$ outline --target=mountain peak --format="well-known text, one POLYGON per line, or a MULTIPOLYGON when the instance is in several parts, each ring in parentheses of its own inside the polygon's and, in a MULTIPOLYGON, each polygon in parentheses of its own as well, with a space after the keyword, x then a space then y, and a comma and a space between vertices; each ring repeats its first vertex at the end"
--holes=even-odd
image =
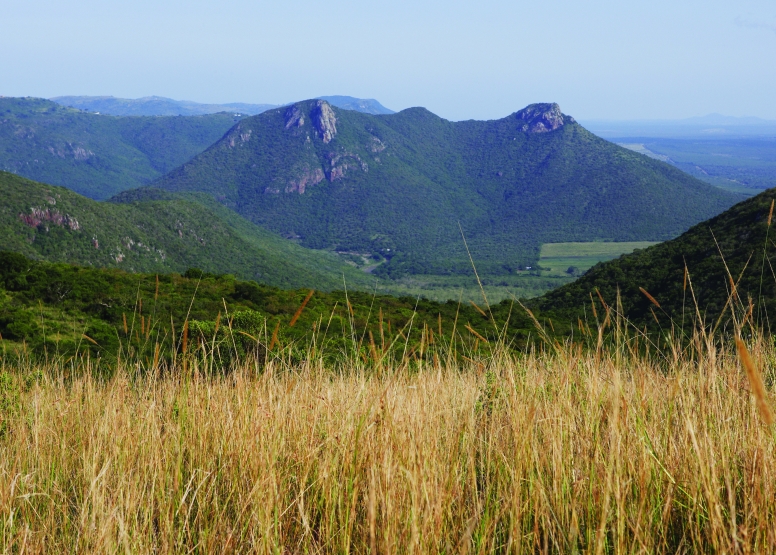
POLYGON ((553 131, 563 126, 567 123, 575 123, 575 119, 562 113, 560 107, 557 103, 534 103, 515 113, 515 118, 525 123, 521 126, 523 131, 531 133, 543 133, 553 131))

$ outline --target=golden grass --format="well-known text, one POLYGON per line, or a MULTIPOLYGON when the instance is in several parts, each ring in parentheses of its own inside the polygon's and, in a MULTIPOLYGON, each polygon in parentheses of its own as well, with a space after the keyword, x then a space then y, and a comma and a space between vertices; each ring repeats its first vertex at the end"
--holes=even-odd
MULTIPOLYGON (((195 361, 189 361, 189 373, 135 376, 126 367, 102 381, 85 367, 49 367, 33 381, 29 369, 5 369, 1 378, 3 420, 0 438, 0 546, 4 552, 186 553, 484 553, 591 552, 630 553, 721 552, 761 553, 776 550, 776 456, 773 429, 764 423, 747 379, 749 365, 772 369, 776 350, 761 340, 751 342, 744 368, 733 349, 683 356, 670 364, 620 351, 586 354, 571 346, 527 355, 497 354, 464 367, 385 362, 379 374, 354 363, 332 369, 315 358, 290 367, 275 361, 264 368, 246 362, 227 375, 203 378, 195 361)), ((762 402, 773 405, 772 394, 764 389, 762 402)))

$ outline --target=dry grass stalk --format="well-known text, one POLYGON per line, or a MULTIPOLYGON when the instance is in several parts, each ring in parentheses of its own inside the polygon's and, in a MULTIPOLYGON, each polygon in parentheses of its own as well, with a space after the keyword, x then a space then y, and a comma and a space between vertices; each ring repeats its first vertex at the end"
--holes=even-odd
POLYGON ((481 308, 472 300, 470 300, 471 305, 484 317, 487 318, 488 316, 486 312, 481 308))
MULTIPOLYGON (((472 361, 471 365, 393 365, 381 374, 366 374, 353 363, 329 371, 318 358, 287 366, 273 361, 262 373, 248 361, 228 375, 199 376, 194 358, 190 376, 172 370, 131 378, 127 368, 108 379, 94 378, 85 365, 69 382, 57 378, 62 368, 43 367, 44 379, 25 387, 24 374, 7 374, 19 401, 3 414, 0 441, 0 543, 4 552, 273 553, 440 553, 634 552, 645 553, 708 552, 764 553, 776 550, 771 517, 776 511, 775 452, 768 428, 751 425, 761 407, 741 402, 739 390, 727 381, 736 374, 737 360, 720 352, 714 359, 679 358, 671 369, 636 355, 617 366, 605 349, 599 359, 570 345, 545 353, 472 361)), ((754 341, 760 357, 776 356, 771 344, 754 341)), ((747 372, 754 368, 745 347, 738 345, 747 372)))
POLYGON ((660 305, 656 299, 642 287, 639 287, 640 292, 645 295, 656 307, 661 308, 660 305))
POLYGON ((488 343, 488 340, 480 334, 468 323, 463 326, 474 336, 476 337, 478 341, 482 341, 484 343, 488 343))
POLYGON ((774 414, 768 402, 766 390, 760 373, 753 362, 746 346, 741 338, 736 338, 736 343, 737 349, 741 362, 745 369, 750 386, 763 420, 769 427, 774 424, 774 414))
POLYGON ((278 339, 278 334, 279 330, 280 322, 277 322, 273 332, 269 347, 268 348, 269 351, 272 351, 277 343, 278 339))
POLYGON ((304 309, 314 294, 314 290, 310 290, 309 292, 303 301, 300 306, 294 314, 289 324, 289 327, 293 327, 301 315, 304 309))

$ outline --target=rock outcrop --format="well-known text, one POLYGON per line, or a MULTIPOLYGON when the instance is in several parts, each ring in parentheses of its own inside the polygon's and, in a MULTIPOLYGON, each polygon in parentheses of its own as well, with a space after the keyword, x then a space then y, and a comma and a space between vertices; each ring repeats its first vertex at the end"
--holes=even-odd
POLYGON ((576 121, 572 117, 562 114, 560 107, 557 103, 540 103, 536 104, 532 104, 514 114, 515 118, 523 122, 520 130, 530 133, 543 133, 553 131, 563 126, 568 123, 573 123, 576 121))
POLYGON ((80 230, 80 224, 77 219, 67 214, 63 214, 56 210, 37 208, 33 207, 28 215, 24 213, 19 214, 19 219, 27 225, 31 227, 38 227, 42 224, 49 223, 62 227, 68 227, 71 231, 76 231, 80 230))
POLYGON ((285 128, 289 129, 293 127, 301 127, 305 124, 305 119, 301 109, 297 103, 293 105, 288 107, 285 113, 285 128))
POLYGON ((286 193, 296 192, 303 195, 307 186, 315 185, 324 180, 325 176, 323 171, 320 167, 313 170, 307 169, 303 172, 295 179, 290 180, 285 190, 286 193))
POLYGON ((336 125, 336 117, 329 103, 323 100, 318 100, 315 105, 312 115, 315 128, 322 139, 324 143, 328 143, 333 139, 337 132, 336 125))

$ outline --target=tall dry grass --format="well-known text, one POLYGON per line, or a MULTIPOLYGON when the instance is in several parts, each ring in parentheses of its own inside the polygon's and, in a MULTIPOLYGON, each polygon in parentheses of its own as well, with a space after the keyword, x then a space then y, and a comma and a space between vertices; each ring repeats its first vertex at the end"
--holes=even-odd
MULTIPOLYGON (((773 428, 765 424, 736 351, 723 347, 676 357, 672 362, 622 351, 584 352, 570 346, 526 355, 500 353, 467 366, 414 363, 370 372, 357 363, 331 368, 314 358, 293 367, 274 362, 264 368, 245 362, 228 375, 204 377, 194 360, 184 372, 134 374, 125 368, 103 381, 87 368, 44 367, 36 380, 28 379, 30 369, 5 369, 2 375, 3 422, 0 437, 0 547, 7 553, 73 552, 126 553, 572 553, 776 552, 776 455, 773 428)), ((765 384, 772 384, 776 348, 761 339, 749 343, 750 363, 765 372, 765 384)))

